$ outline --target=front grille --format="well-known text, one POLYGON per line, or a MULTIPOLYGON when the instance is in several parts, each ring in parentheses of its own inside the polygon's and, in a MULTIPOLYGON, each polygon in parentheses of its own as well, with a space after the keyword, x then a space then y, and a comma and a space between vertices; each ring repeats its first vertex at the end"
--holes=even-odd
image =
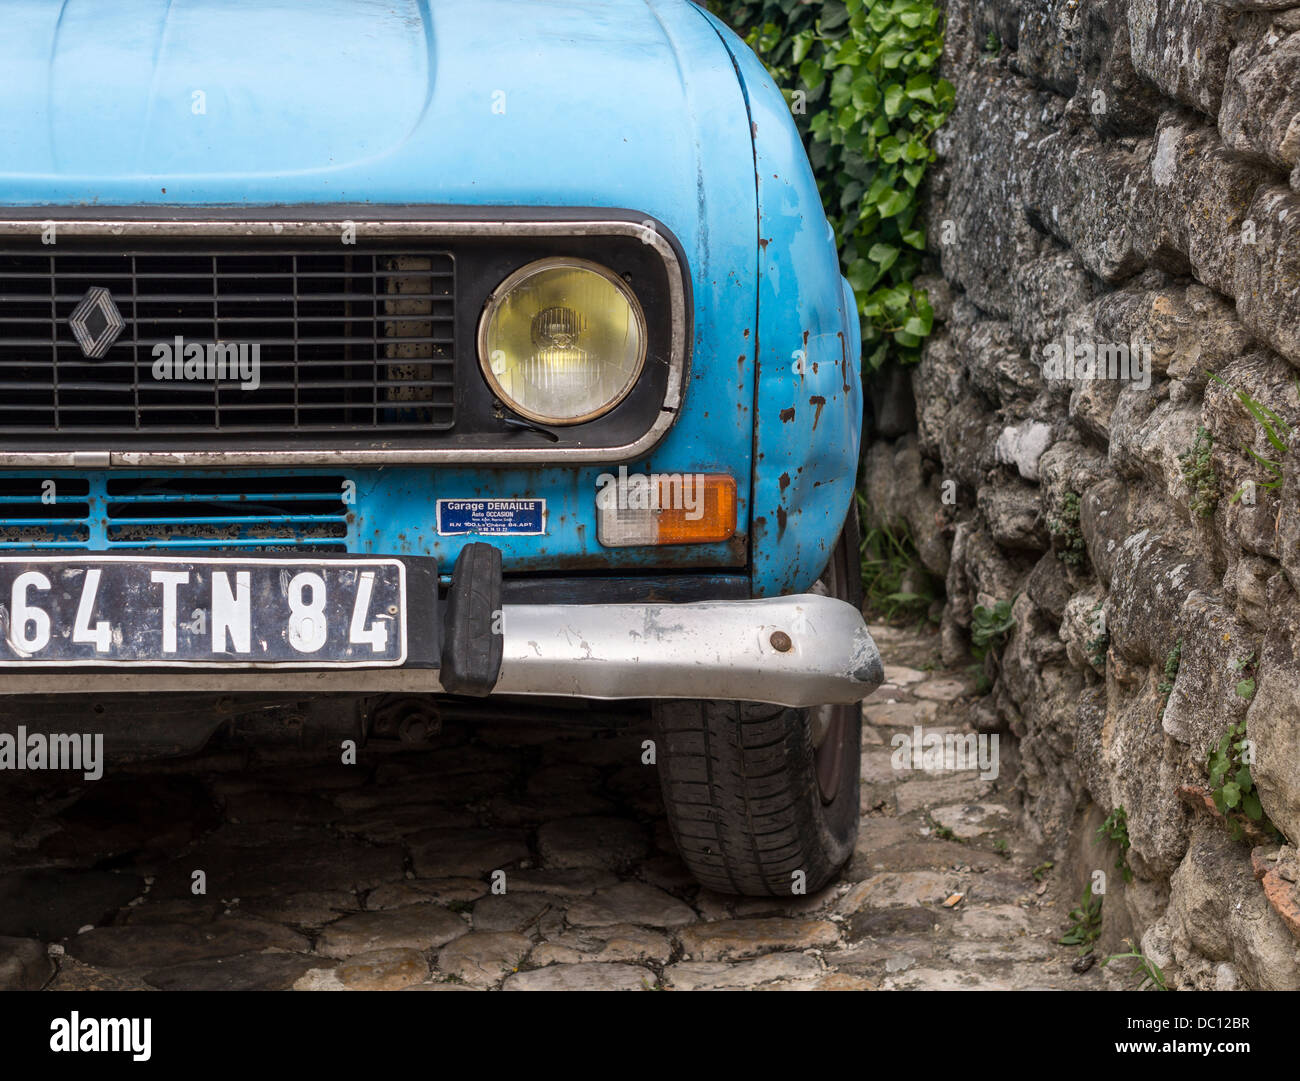
MULTIPOLYGON (((252 243, 215 246, 139 245, 112 251, 65 239, 50 245, 0 243, 0 425, 8 434, 132 437, 242 435, 273 442, 308 433, 415 435, 454 426, 455 266, 450 252, 420 249, 363 250, 340 244, 269 247, 252 243), (107 290, 125 326, 99 359, 88 358, 68 321, 94 288, 107 290), (178 335, 185 347, 173 366, 154 347, 176 348, 178 335), (241 389, 252 361, 257 355, 257 389, 241 389)), ((105 329, 102 309, 87 318, 92 335, 105 329)))
POLYGON ((56 478, 0 477, 0 550, 19 550, 77 548, 96 550, 159 548, 165 549, 230 548, 263 551, 347 551, 350 505, 344 500, 351 487, 343 476, 123 477, 98 473, 90 478, 56 478))
POLYGON ((105 520, 107 547, 144 547, 191 548, 216 546, 276 550, 308 546, 315 550, 346 550, 347 518, 344 477, 291 476, 247 478, 107 478, 105 496, 105 520))
POLYGON ((0 477, 0 550, 83 547, 88 544, 91 532, 90 483, 84 479, 51 479, 28 477, 0 477))

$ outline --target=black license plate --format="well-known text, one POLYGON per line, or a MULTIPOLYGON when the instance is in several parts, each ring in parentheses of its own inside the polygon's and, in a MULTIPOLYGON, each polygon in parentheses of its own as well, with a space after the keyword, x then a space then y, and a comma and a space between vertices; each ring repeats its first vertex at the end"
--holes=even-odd
MULTIPOLYGON (((413 568, 397 558, 311 558, 191 557, 88 554, 79 556, 0 556, 0 665, 298 668, 376 667, 399 666, 408 662, 408 610, 413 568)), ((414 578, 427 586, 429 573, 422 566, 414 578)))

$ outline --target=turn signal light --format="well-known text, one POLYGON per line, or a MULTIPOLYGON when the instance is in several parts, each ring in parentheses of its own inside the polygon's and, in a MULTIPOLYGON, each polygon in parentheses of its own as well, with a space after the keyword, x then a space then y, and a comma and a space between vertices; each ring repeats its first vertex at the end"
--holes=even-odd
POLYGON ((726 474, 677 473, 631 474, 621 467, 618 475, 603 474, 598 478, 597 505, 598 541, 606 547, 715 543, 727 540, 735 534, 737 515, 737 487, 733 477, 726 474))

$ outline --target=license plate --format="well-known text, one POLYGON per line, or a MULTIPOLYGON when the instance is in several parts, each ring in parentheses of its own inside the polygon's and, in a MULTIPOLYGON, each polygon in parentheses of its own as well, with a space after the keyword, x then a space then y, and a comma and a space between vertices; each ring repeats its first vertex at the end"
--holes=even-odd
POLYGON ((0 665, 297 668, 378 667, 403 665, 407 660, 408 567, 399 559, 333 559, 191 558, 89 554, 82 556, 0 557, 0 665))

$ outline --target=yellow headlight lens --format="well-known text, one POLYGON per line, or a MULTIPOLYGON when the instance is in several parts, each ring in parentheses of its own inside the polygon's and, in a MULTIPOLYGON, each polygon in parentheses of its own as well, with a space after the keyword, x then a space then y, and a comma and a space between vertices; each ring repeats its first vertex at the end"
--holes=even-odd
POLYGON ((505 404, 525 417, 545 423, 563 425, 591 420, 609 411, 629 393, 643 368, 646 351, 646 322, 640 304, 626 284, 611 271, 587 260, 551 258, 529 264, 509 276, 488 300, 479 328, 480 363, 488 383, 505 404))

